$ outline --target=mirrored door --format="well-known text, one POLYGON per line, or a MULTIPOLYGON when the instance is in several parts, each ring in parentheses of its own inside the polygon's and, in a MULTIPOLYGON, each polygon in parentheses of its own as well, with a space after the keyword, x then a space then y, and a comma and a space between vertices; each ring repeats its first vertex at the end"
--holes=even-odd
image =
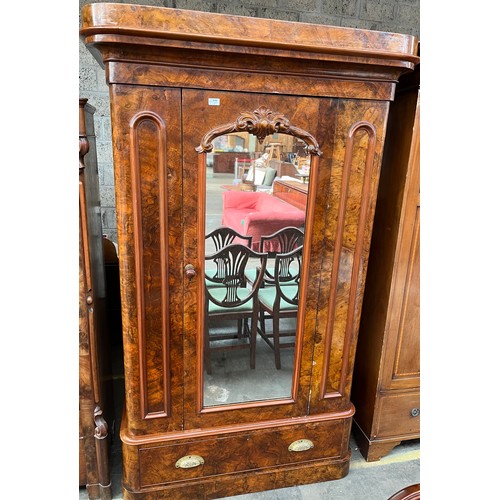
POLYGON ((273 418, 289 418, 305 414, 307 410, 316 315, 306 304, 314 304, 320 282, 310 277, 317 275, 322 260, 311 252, 312 245, 319 246, 312 238, 318 177, 324 183, 327 173, 319 174, 319 145, 316 135, 324 142, 328 131, 321 126, 334 106, 331 99, 325 99, 190 89, 182 92, 183 219, 183 269, 191 268, 184 281, 183 320, 184 342, 184 411, 186 428, 196 429, 215 425, 258 421, 273 418), (270 237, 289 226, 295 234, 270 237), (274 349, 274 328, 280 334, 278 350, 274 349), (281 311, 272 309, 278 292, 280 299, 281 311), (275 279, 278 256, 278 283, 275 279))

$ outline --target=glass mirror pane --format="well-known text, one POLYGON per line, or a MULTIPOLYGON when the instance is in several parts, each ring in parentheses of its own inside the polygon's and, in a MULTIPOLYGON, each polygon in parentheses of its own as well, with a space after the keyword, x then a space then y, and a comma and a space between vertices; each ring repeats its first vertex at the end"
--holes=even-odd
POLYGON ((295 342, 305 220, 309 180, 310 157, 306 152, 306 144, 298 138, 282 134, 267 136, 261 144, 254 135, 244 132, 220 136, 213 140, 213 151, 206 155, 205 267, 204 358, 204 407, 290 397, 295 359, 295 342))

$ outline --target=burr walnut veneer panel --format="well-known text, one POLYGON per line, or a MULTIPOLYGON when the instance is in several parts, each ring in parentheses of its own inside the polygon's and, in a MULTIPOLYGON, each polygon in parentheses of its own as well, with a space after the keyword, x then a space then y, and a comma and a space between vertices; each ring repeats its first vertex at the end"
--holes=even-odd
POLYGON ((339 478, 348 474, 350 453, 348 444, 354 408, 350 400, 351 380, 388 109, 400 73, 411 71, 416 61, 416 41, 412 36, 132 5, 103 3, 83 6, 81 36, 98 61, 105 67, 110 90, 120 266, 126 397, 121 433, 124 463, 124 498, 142 500, 212 498, 339 478), (298 137, 306 144, 311 158, 302 272, 290 397, 204 407, 203 380, 205 181, 206 157, 216 136, 235 131, 246 131, 260 139, 278 132, 298 137))

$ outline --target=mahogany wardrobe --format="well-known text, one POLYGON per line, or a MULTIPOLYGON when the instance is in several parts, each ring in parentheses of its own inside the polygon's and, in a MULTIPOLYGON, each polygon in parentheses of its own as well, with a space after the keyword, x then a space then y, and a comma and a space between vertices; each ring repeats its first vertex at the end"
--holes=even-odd
POLYGON ((420 167, 420 63, 412 72, 402 76, 396 88, 396 94, 389 113, 386 143, 382 164, 369 261, 353 378, 352 400, 356 408, 353 430, 361 452, 367 461, 377 461, 403 441, 420 438, 420 167))
POLYGON ((89 104, 87 98, 79 98, 79 313, 79 484, 86 487, 89 499, 111 500, 112 496, 108 451, 111 437, 107 430, 112 427, 114 418, 113 403, 112 371, 110 355, 109 326, 106 313, 108 304, 105 271, 105 258, 102 230, 96 142, 94 123, 95 108, 89 104))
MULTIPOLYGON (((388 110, 400 75, 413 70, 418 60, 416 39, 408 35, 135 5, 98 3, 83 6, 80 36, 105 70, 110 96, 117 216, 125 375, 125 402, 121 428, 124 498, 141 500, 213 498, 341 478, 349 472, 349 439, 354 408, 349 396, 388 110), (290 341, 282 346, 269 333, 260 305, 276 283, 264 286, 232 313, 251 308, 251 317, 242 319, 234 342, 251 348, 219 351, 208 366, 206 352, 213 331, 231 328, 229 324, 212 322, 218 307, 213 299, 221 290, 210 291, 207 284, 206 254, 212 252, 205 237, 211 226, 220 224, 218 208, 226 192, 237 190, 237 178, 214 187, 213 154, 239 150, 259 151, 270 140, 290 146, 308 167, 307 204, 302 223, 303 245, 291 256, 299 261, 300 279, 295 286, 298 297, 290 341), (273 349, 281 352, 281 366, 275 365, 273 349)), ((272 258, 264 251, 251 254, 256 270, 272 258)), ((268 192, 238 193, 250 197, 274 196, 268 192)), ((255 290, 251 282, 234 293, 255 290)))

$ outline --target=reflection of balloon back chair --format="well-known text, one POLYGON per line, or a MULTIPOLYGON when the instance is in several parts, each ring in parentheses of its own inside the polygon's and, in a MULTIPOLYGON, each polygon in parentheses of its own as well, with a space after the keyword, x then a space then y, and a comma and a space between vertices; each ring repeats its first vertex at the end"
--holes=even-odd
POLYGON ((211 374, 211 351, 244 348, 250 348, 250 367, 255 369, 255 349, 258 313, 257 293, 263 278, 268 255, 253 251, 244 245, 234 244, 225 247, 211 255, 205 257, 205 261, 212 261, 217 264, 222 263, 222 274, 215 273, 210 276, 206 274, 206 281, 212 283, 217 286, 205 286, 205 321, 204 344, 204 360, 207 373, 211 374), (223 333, 210 335, 209 329, 210 321, 215 319, 224 320, 238 320, 238 334, 227 334, 223 333), (245 270, 250 258, 260 260, 261 271, 250 289, 246 287, 245 270), (225 343, 212 348, 210 344, 213 341, 230 340, 241 340, 248 337, 249 342, 225 343), (241 333, 241 327, 242 320, 252 319, 250 332, 245 320, 245 331, 241 333))
POLYGON ((227 246, 231 244, 236 243, 243 244, 251 248, 252 239, 252 235, 244 235, 229 227, 223 226, 215 229, 205 236, 206 242, 211 241, 214 247, 214 251, 218 251, 227 246))
MULTIPOLYGON (((223 226, 215 229, 205 236, 206 243, 205 254, 216 252, 231 244, 244 244, 249 247, 251 247, 252 241, 252 236, 243 235, 231 228, 223 226), (210 244, 213 248, 206 249, 209 244, 210 244)), ((207 276, 206 280, 207 286, 221 286, 217 278, 223 277, 224 269, 224 264, 221 259, 214 262, 210 261, 209 268, 204 269, 207 276), (210 279, 211 276, 217 279, 210 279), (210 269, 210 263, 213 267, 210 269)))
MULTIPOLYGON (((304 236, 303 229, 291 226, 282 229, 270 235, 265 236, 261 236, 260 251, 268 254, 268 257, 274 257, 279 253, 283 254, 288 253, 303 245, 304 236)), ((274 283, 274 269, 269 270, 269 264, 268 264, 264 278, 266 283, 274 283)), ((288 284, 284 280, 282 284, 288 284)))
POLYGON ((275 260, 273 284, 260 289, 258 295, 260 319, 260 326, 257 330, 266 343, 275 351, 275 364, 277 369, 281 368, 280 348, 293 346, 296 342, 280 343, 280 337, 288 337, 295 335, 295 331, 280 331, 280 319, 285 318, 296 318, 298 309, 300 280, 302 267, 302 259, 303 247, 301 246, 290 252, 277 254, 275 260), (266 312, 268 317, 272 317, 272 334, 267 334, 265 330, 265 320, 266 312))
MULTIPOLYGON (((268 262, 264 278, 264 284, 274 284, 274 257, 279 253, 288 253, 303 245, 304 235, 302 229, 291 226, 279 230, 269 235, 265 235, 261 236, 259 252, 268 254, 268 262)), ((250 269, 246 272, 248 281, 253 282, 256 277, 257 269, 250 269)))

